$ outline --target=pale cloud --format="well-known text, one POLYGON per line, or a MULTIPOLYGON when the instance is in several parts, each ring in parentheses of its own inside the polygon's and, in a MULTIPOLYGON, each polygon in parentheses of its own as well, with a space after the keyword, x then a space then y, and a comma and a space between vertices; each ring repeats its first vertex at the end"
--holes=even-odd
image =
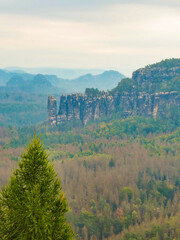
MULTIPOLYGON (((52 0, 16 0, 0 0, 0 12, 3 13, 3 12, 10 13, 10 12, 15 13, 30 14, 35 15, 35 14, 39 15, 54 16, 52 15, 60 16, 64 12, 68 17, 68 12, 80 10, 80 11, 93 10, 99 9, 105 6, 109 6, 115 4, 137 4, 161 6, 176 7, 180 7, 180 3, 179 0, 52 0)), ((70 18, 70 13, 69 16, 70 18)))
POLYGON ((0 48, 1 56, 0 65, 3 66, 17 65, 26 67, 41 66, 85 68, 111 68, 120 70, 122 73, 130 75, 132 71, 139 67, 152 62, 171 57, 179 57, 180 53, 180 14, 179 1, 174 0, 170 1, 150 1, 111 1, 111 5, 108 5, 110 1, 100 0, 96 9, 90 10, 88 7, 95 5, 95 1, 77 1, 60 1, 55 0, 53 1, 45 0, 43 6, 42 1, 0 0, 0 48), (55 3, 56 9, 52 6, 50 5, 55 3))

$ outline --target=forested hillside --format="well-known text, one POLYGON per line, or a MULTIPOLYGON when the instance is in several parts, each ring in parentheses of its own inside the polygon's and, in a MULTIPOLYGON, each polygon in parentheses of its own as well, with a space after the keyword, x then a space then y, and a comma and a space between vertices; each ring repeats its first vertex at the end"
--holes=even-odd
MULTIPOLYGON (((179 159, 180 153, 180 135, 179 122, 173 125, 171 121, 165 121, 161 118, 155 120, 147 118, 138 117, 124 120, 107 120, 102 122, 91 124, 85 127, 68 125, 62 129, 60 128, 39 127, 37 131, 48 150, 49 156, 54 162, 56 170, 61 178, 64 191, 69 203, 70 211, 68 214, 69 221, 73 223, 74 228, 80 239, 156 239, 160 240, 179 239, 180 235, 179 231, 180 227, 178 220, 180 216, 180 163, 179 159)), ((1 146, 0 169, 1 172, 0 177, 1 186, 7 182, 9 173, 16 163, 21 152, 27 140, 27 136, 33 134, 33 128, 1 128, 0 135, 1 146)))

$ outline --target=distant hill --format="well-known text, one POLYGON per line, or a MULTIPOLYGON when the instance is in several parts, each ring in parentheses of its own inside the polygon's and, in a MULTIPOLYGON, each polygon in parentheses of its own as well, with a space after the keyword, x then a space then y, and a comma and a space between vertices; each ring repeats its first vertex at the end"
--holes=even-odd
POLYGON ((89 73, 96 75, 104 72, 104 70, 102 69, 80 69, 62 68, 42 67, 36 68, 29 68, 13 67, 9 67, 4 69, 11 72, 26 72, 35 75, 40 73, 46 75, 55 75, 60 78, 67 79, 72 79, 77 78, 83 75, 85 75, 89 73))
POLYGON ((112 71, 105 71, 104 73, 96 75, 88 74, 72 80, 69 83, 69 89, 72 88, 72 90, 76 91, 77 92, 84 92, 86 88, 97 88, 100 90, 110 90, 116 86, 125 76, 120 73, 116 71, 112 71))
POLYGON ((65 88, 67 93, 74 92, 79 92, 84 93, 86 88, 97 88, 100 90, 109 90, 115 87, 125 76, 120 73, 116 71, 105 71, 104 73, 96 75, 88 74, 87 74, 71 80, 57 79, 56 83, 54 83, 56 86, 65 88))
MULTIPOLYGON (((101 90, 109 90, 115 87, 121 80, 125 76, 120 73, 116 71, 105 71, 103 74, 93 75, 90 73, 71 80, 58 77, 55 75, 49 75, 39 74, 35 75, 23 72, 19 70, 15 70, 15 72, 10 72, 6 70, 0 70, 0 86, 4 86, 3 91, 7 91, 12 90, 29 92, 45 94, 54 94, 64 92, 64 93, 75 92, 79 92, 84 93, 86 88, 97 88, 101 90)), ((0 91, 2 91, 1 87, 0 91)))
POLYGON ((34 75, 23 72, 8 72, 10 71, 0 69, 0 86, 6 86, 6 83, 13 77, 18 77, 16 78, 20 77, 24 79, 26 81, 31 81, 33 79, 34 75))
POLYGON ((32 80, 26 81, 24 80, 23 75, 20 75, 18 74, 11 77, 6 84, 6 87, 2 87, 1 86, 0 91, 7 92, 12 92, 10 93, 16 92, 23 93, 23 92, 40 94, 44 94, 44 95, 53 93, 53 94, 61 92, 61 93, 65 92, 65 89, 55 87, 47 78, 45 75, 40 74, 33 76, 32 80))

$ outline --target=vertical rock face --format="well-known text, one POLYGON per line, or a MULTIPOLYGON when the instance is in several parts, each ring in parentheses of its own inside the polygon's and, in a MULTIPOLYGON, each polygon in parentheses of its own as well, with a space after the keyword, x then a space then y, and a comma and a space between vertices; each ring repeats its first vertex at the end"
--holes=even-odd
POLYGON ((60 99, 59 111, 57 115, 57 107, 56 100, 53 96, 49 96, 48 101, 48 121, 50 125, 59 125, 68 121, 72 121, 76 120, 80 121, 85 125, 89 122, 97 119, 103 116, 110 116, 116 112, 121 112, 121 116, 124 118, 131 116, 137 115, 142 116, 151 116, 155 118, 159 114, 161 114, 164 110, 164 105, 175 106, 180 106, 180 100, 179 96, 177 92, 163 92, 151 94, 145 92, 133 93, 129 93, 125 91, 118 95, 111 95, 108 93, 104 93, 100 96, 96 97, 86 95, 82 96, 81 94, 70 94, 66 96, 62 95, 60 99))
POLYGON ((79 120, 83 117, 81 117, 81 113, 82 109, 81 110, 82 98, 82 94, 74 94, 73 97, 73 119, 79 120))
POLYGON ((60 98, 59 110, 57 114, 57 107, 56 100, 53 96, 49 96, 48 101, 48 121, 50 125, 59 125, 68 121, 80 120, 82 123, 86 125, 89 121, 98 119, 100 117, 106 115, 104 116, 109 116, 114 112, 116 107, 115 104, 115 100, 114 96, 108 94, 103 92, 101 96, 98 96, 94 97, 90 95, 85 94, 83 97, 82 94, 76 94, 62 95, 60 98))
POLYGON ((96 99, 93 98, 93 97, 85 95, 83 99, 81 108, 82 116, 81 114, 82 120, 82 121, 86 126, 87 122, 88 122, 94 119, 94 117, 95 107, 97 103, 96 104, 96 99))
POLYGON ((62 95, 60 99, 59 110, 57 114, 57 105, 56 100, 53 96, 49 96, 48 101, 48 121, 50 125, 59 125, 68 121, 72 121, 77 120, 86 125, 90 121, 95 120, 103 116, 109 117, 116 112, 120 113, 120 116, 124 118, 135 115, 156 117, 164 112, 166 108, 173 106, 180 107, 180 98, 178 92, 173 91, 165 92, 158 91, 161 87, 167 86, 169 82, 173 83, 173 79, 180 77, 180 60, 169 60, 140 69, 134 72, 132 79, 124 79, 125 81, 116 88, 109 92, 101 92, 96 89, 87 89, 84 95, 76 94, 62 95))
POLYGON ((57 124, 57 102, 55 98, 51 95, 51 96, 48 97, 48 108, 47 106, 48 110, 48 121, 49 125, 53 126, 57 124))
POLYGON ((138 94, 135 102, 136 106, 136 114, 141 116, 145 115, 146 116, 152 116, 152 114, 154 106, 154 96, 153 94, 149 94, 144 92, 138 94))
POLYGON ((75 120, 80 120, 81 118, 81 109, 82 95, 80 94, 69 94, 67 97, 67 119, 68 121, 75 120))
POLYGON ((59 111, 57 115, 57 125, 58 125, 67 121, 77 120, 81 120, 82 119, 81 115, 82 101, 82 94, 71 94, 67 95, 62 95, 60 99, 59 111))
POLYGON ((59 124, 63 123, 67 121, 67 108, 66 95, 62 95, 60 99, 59 111, 57 117, 57 125, 61 125, 59 124))
POLYGON ((166 107, 175 106, 180 106, 180 98, 177 92, 173 91, 171 92, 162 92, 154 94, 154 98, 153 113, 153 117, 156 118, 157 114, 161 115, 164 111, 166 107))

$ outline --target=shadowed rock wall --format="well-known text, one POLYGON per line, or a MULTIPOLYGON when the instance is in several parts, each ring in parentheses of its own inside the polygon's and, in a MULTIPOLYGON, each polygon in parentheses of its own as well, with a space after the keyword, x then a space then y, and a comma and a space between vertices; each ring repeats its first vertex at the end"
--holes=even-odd
POLYGON ((164 105, 169 105, 180 106, 180 99, 177 92, 163 92, 152 94, 142 92, 138 94, 134 93, 123 92, 119 95, 115 95, 113 96, 106 93, 101 96, 95 97, 85 95, 77 94, 62 95, 60 99, 59 110, 57 113, 57 103, 56 99, 52 95, 48 99, 48 121, 50 125, 59 125, 68 121, 76 120, 80 120, 85 126, 90 120, 95 120, 103 116, 111 116, 113 113, 121 111, 123 117, 125 118, 129 116, 139 115, 142 116, 150 116, 156 118, 157 114, 160 114, 163 110, 164 105))

